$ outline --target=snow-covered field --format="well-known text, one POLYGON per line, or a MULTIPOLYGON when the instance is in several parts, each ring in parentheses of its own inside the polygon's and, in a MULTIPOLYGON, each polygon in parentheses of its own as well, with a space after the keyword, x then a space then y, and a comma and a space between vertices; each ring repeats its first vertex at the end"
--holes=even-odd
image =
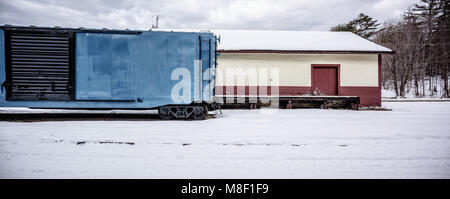
POLYGON ((304 109, 282 110, 223 110, 224 114, 215 119, 203 121, 74 121, 52 122, 0 122, 0 178, 7 178, 450 178, 450 102, 431 102, 427 103, 413 102, 393 102, 383 104, 394 111, 363 111, 304 109))
MULTIPOLYGON (((444 82, 439 75, 434 77, 427 76, 422 85, 422 81, 419 81, 419 89, 418 89, 421 96, 416 96, 415 93, 415 88, 412 81, 411 80, 409 84, 407 84, 405 91, 405 96, 403 97, 398 97, 398 99, 412 99, 410 100, 419 99, 443 99, 441 98, 444 94, 444 82), (432 86, 430 87, 430 79, 431 78, 433 83, 431 84, 432 86), (425 90, 423 90, 423 86, 425 86, 425 90)), ((381 94, 383 98, 388 98, 390 99, 397 98, 395 93, 395 89, 394 88, 393 83, 387 83, 387 87, 389 88, 382 88, 382 93, 381 94)), ((450 75, 448 79, 450 80, 450 75)), ((445 97, 444 100, 446 99, 445 97)))

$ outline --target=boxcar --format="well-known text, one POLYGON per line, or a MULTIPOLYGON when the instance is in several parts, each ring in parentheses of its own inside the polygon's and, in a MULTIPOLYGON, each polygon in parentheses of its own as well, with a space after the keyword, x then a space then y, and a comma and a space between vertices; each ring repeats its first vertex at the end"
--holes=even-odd
POLYGON ((163 119, 178 118, 185 118, 204 119, 208 110, 216 107, 213 102, 216 37, 210 32, 181 32, 114 30, 104 29, 23 27, 13 26, 0 26, 0 80, 1 86, 0 107, 61 108, 96 109, 158 109, 159 114, 163 119))

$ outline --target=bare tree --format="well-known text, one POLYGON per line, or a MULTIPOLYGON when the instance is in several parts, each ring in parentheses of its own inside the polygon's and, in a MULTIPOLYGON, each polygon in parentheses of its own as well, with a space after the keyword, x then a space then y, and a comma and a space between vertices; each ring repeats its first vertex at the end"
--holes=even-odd
POLYGON ((405 96, 406 87, 410 80, 414 78, 416 81, 414 86, 418 87, 418 82, 420 72, 421 58, 423 53, 425 38, 421 31, 417 26, 417 18, 409 12, 406 12, 401 21, 384 23, 383 28, 378 32, 375 38, 375 42, 379 43, 395 51, 395 54, 390 56, 385 56, 384 65, 384 71, 390 73, 391 81, 393 82, 396 95, 403 97, 405 96))
MULTIPOLYGON (((428 90, 432 91, 432 79, 431 77, 436 75, 437 70, 435 69, 436 65, 435 61, 437 56, 437 52, 434 46, 437 42, 438 37, 437 33, 438 27, 439 5, 440 4, 439 0, 419 0, 421 1, 413 6, 412 10, 417 17, 418 21, 418 25, 423 29, 425 35, 426 43, 422 58, 423 60, 423 64, 421 68, 424 72, 422 79, 423 93, 425 93, 424 76, 429 76, 429 86, 428 90)), ((435 94, 431 91, 431 95, 435 94)))
POLYGON ((441 0, 439 3, 439 9, 440 15, 438 18, 438 22, 439 30, 438 28, 439 42, 440 52, 439 61, 441 64, 441 77, 443 80, 444 87, 443 90, 444 91, 442 97, 448 98, 449 96, 448 74, 450 53, 449 51, 450 45, 450 29, 449 31, 450 23, 450 0, 441 0))
POLYGON ((448 75, 449 65, 448 61, 450 57, 449 51, 450 47, 449 43, 450 35, 449 29, 450 25, 450 11, 449 0, 422 0, 406 11, 400 19, 396 21, 385 22, 382 27, 374 36, 374 41, 395 51, 394 55, 383 56, 383 86, 391 84, 393 85, 397 96, 405 97, 405 93, 412 89, 417 97, 425 96, 426 92, 425 83, 425 78, 428 78, 429 90, 431 95, 437 92, 436 88, 438 84, 443 85, 443 92, 441 97, 449 97, 448 75), (441 78, 441 82, 437 81, 441 78))

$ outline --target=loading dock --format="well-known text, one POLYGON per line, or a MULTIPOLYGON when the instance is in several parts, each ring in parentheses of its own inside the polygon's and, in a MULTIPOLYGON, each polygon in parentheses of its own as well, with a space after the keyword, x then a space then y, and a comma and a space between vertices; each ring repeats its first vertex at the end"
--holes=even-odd
POLYGON ((340 108, 351 109, 355 110, 359 109, 360 99, 358 96, 281 96, 232 96, 216 95, 216 102, 221 103, 223 108, 244 108, 255 109, 263 107, 269 107, 285 109, 300 108, 319 108, 323 109, 332 108, 340 108), (225 101, 232 101, 235 103, 225 103, 225 101))

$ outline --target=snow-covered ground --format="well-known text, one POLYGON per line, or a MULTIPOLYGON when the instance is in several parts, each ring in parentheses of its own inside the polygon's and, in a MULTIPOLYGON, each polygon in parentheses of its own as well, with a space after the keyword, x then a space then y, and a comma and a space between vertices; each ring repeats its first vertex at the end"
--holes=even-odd
MULTIPOLYGON (((416 96, 415 93, 415 88, 411 81, 407 86, 405 90, 405 94, 404 98, 402 97, 397 97, 400 99, 412 99, 410 100, 419 99, 441 99, 444 94, 445 89, 444 88, 444 82, 445 81, 441 80, 440 76, 432 77, 427 76, 422 85, 422 81, 419 81, 419 93, 423 96, 416 96), (430 86, 430 82, 429 81, 431 77, 433 81, 432 86, 431 88, 430 86), (425 90, 423 90, 423 85, 425 85, 425 90), (433 90, 436 89, 435 91, 433 90)), ((391 98, 389 99, 396 98, 396 96, 394 87, 391 82, 387 88, 382 88, 382 93, 381 93, 383 98, 391 98)), ((450 75, 448 79, 450 80, 450 75)))
POLYGON ((0 178, 7 178, 450 178, 450 102, 410 103, 393 102, 383 104, 394 111, 366 111, 303 109, 281 110, 223 110, 224 114, 215 119, 203 121, 74 121, 52 122, 0 122, 0 178))

